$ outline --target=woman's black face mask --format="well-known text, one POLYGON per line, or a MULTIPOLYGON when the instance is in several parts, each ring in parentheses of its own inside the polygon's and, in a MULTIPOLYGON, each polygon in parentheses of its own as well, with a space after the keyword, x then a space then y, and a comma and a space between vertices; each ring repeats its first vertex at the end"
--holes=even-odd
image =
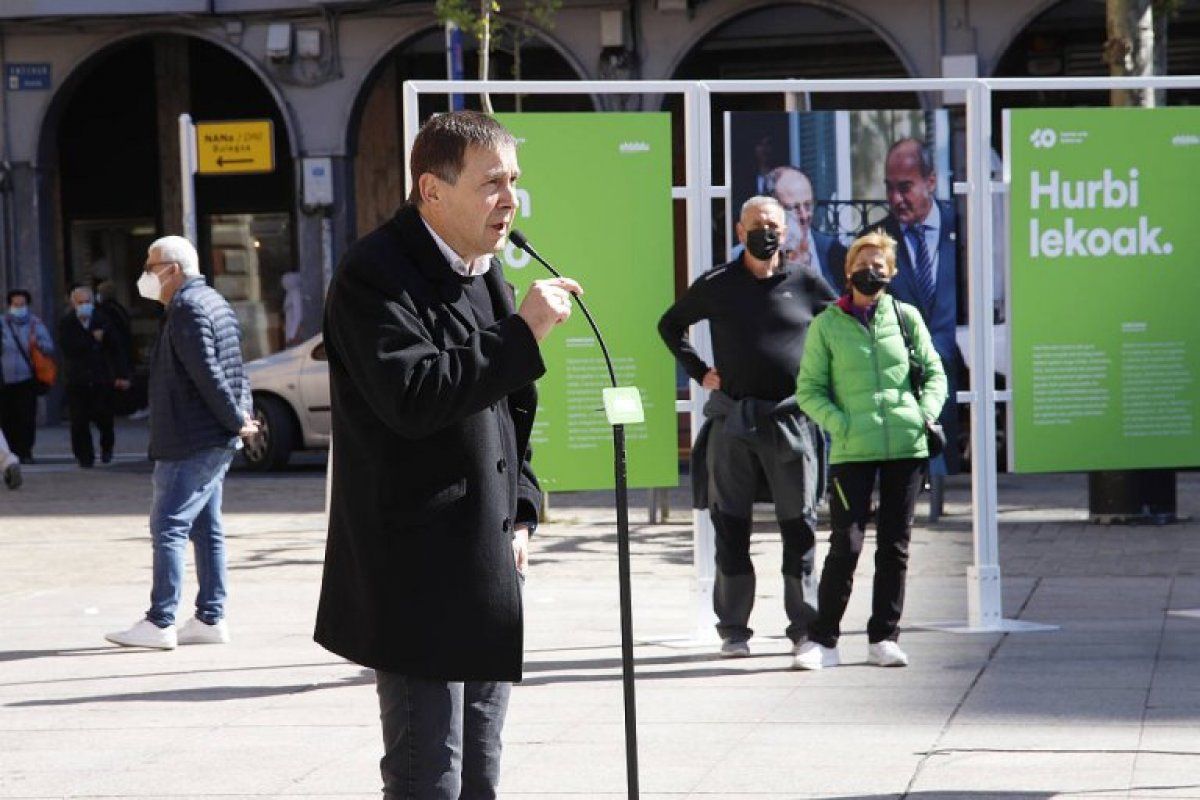
POLYGON ((884 289, 890 282, 890 278, 880 272, 867 268, 852 273, 850 280, 851 284, 863 295, 872 296, 884 289))

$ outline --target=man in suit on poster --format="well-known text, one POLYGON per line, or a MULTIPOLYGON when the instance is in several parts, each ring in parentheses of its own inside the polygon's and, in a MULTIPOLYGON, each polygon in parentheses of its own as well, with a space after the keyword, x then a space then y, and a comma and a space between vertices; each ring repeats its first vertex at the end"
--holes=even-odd
POLYGON ((891 144, 885 162, 885 185, 890 214, 877 226, 901 244, 897 249, 897 272, 888 290, 894 297, 918 308, 929 330, 949 383, 948 398, 940 418, 948 438, 944 464, 934 463, 935 474, 942 470, 956 472, 960 455, 956 446, 958 427, 955 398, 958 358, 956 339, 958 294, 957 217, 954 203, 936 199, 937 176, 932 151, 918 139, 906 138, 891 144))

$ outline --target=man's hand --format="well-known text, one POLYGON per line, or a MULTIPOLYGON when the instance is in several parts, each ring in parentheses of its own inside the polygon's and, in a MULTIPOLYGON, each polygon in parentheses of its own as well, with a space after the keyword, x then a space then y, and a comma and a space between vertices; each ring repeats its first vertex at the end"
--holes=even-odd
POLYGON ((583 291, 577 282, 566 277, 535 281, 529 288, 517 312, 528 325, 539 344, 555 326, 567 320, 571 313, 571 295, 582 295, 583 291))
POLYGON ((518 572, 525 576, 528 565, 528 553, 529 535, 528 528, 523 525, 517 525, 514 529, 514 535, 512 543, 514 558, 518 572))
POLYGON ((102 342, 104 337, 104 329, 97 329, 92 331, 92 335, 97 342, 102 342))
POLYGON ((243 419, 243 425, 239 432, 239 438, 247 439, 260 433, 260 425, 258 421, 250 415, 246 414, 243 419))
POLYGON ((118 378, 114 380, 114 388, 120 391, 125 391, 129 389, 132 383, 126 379, 118 378))
POLYGON ((703 388, 713 391, 721 389, 721 380, 717 368, 710 368, 703 377, 702 384, 703 388))

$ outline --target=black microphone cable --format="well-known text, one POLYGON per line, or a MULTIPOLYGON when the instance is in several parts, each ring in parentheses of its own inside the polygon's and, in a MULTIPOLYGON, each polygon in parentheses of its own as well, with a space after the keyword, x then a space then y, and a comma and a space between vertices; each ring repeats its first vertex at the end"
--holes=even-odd
MULTIPOLYGON (((573 299, 579 306, 591 328, 596 336, 603 355, 613 388, 618 386, 614 368, 607 346, 599 329, 587 307, 580 297, 572 294, 573 299)), ((509 241, 514 245, 528 254, 538 262, 557 278, 564 277, 536 251, 522 232, 516 229, 511 229, 509 235, 509 241)))

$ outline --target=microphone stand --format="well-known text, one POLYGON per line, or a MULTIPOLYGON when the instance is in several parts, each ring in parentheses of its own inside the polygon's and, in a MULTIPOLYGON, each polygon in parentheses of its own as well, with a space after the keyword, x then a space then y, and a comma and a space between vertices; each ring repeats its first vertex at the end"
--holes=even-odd
MULTIPOLYGON (((627 461, 624 423, 613 423, 615 490, 617 521, 618 564, 620 595, 623 688, 628 799, 635 800, 639 799, 637 734, 631 598, 630 556, 628 512, 627 461)), ((604 358, 612 387, 618 386, 613 363, 599 329, 583 301, 577 295, 574 300, 580 308, 596 336, 604 358)), ((563 277, 556 269, 540 256, 520 231, 511 230, 509 241, 532 257, 557 278, 563 277)))

